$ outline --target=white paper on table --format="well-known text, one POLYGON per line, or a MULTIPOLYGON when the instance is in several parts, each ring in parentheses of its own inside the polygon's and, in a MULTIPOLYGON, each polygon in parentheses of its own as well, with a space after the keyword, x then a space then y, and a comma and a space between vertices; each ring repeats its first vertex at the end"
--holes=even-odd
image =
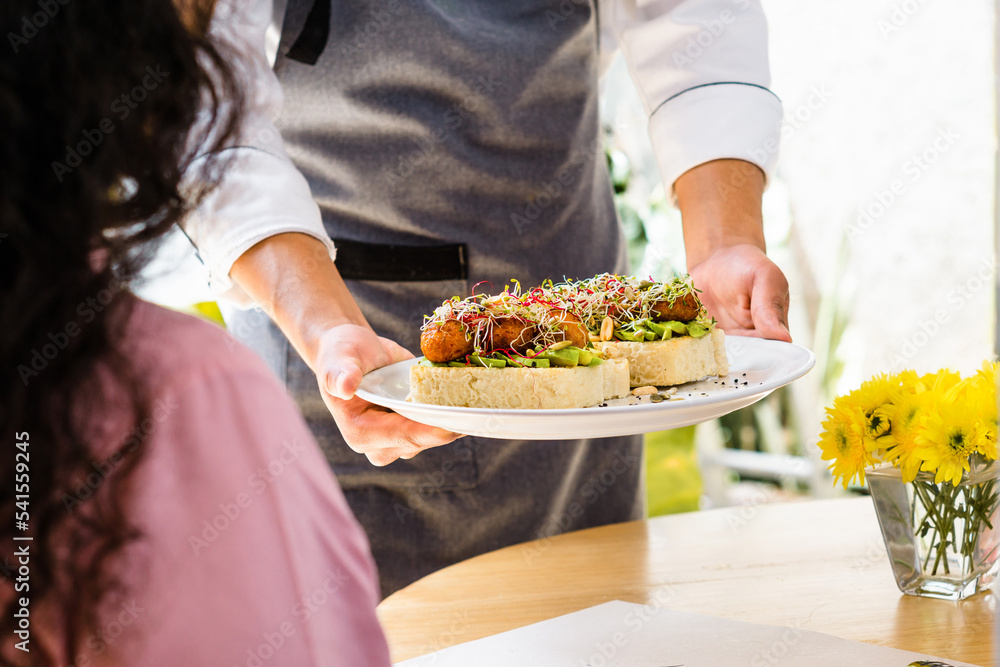
POLYGON ((976 667, 965 663, 848 640, 800 628, 763 625, 674 611, 653 605, 647 606, 619 601, 613 601, 580 611, 456 646, 399 663, 397 667, 769 667, 905 667, 916 661, 941 661, 928 663, 936 667, 976 667))

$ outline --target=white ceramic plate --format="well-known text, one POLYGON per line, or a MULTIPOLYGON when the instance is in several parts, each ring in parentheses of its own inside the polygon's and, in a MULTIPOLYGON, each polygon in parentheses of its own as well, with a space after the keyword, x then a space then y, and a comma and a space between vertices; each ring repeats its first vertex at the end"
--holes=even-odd
POLYGON ((368 401, 388 408, 412 420, 469 435, 526 440, 553 440, 621 436, 658 431, 691 425, 719 417, 760 400, 776 389, 804 375, 815 365, 815 356, 810 350, 790 343, 746 337, 726 337, 726 348, 730 364, 730 373, 722 378, 712 378, 679 386, 677 392, 668 400, 653 404, 648 397, 616 399, 599 406, 581 409, 502 410, 441 406, 407 402, 409 369, 417 360, 413 359, 387 366, 367 374, 362 380, 357 395, 368 401))

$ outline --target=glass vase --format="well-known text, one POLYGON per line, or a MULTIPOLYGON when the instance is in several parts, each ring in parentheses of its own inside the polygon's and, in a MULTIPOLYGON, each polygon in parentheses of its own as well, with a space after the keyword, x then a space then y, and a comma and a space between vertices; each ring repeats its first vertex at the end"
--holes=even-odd
POLYGON ((999 568, 1000 531, 996 529, 998 514, 998 480, 1000 467, 994 462, 973 465, 956 486, 948 482, 936 484, 932 473, 921 472, 913 482, 903 483, 899 469, 889 466, 870 469, 865 473, 898 588, 905 594, 954 600, 963 599, 985 590, 993 584, 999 568))

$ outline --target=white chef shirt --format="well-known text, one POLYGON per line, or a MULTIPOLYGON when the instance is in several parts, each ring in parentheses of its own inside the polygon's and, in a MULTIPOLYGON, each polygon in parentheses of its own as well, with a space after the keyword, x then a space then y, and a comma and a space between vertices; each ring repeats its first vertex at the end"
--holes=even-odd
MULTIPOLYGON (((782 108, 779 100, 770 90, 766 21, 759 0, 600 0, 601 57, 605 62, 620 47, 649 118, 649 134, 665 185, 672 185, 680 175, 696 166, 716 159, 735 158, 757 164, 769 178, 776 165, 782 108)), ((325 229, 305 178, 289 159, 275 125, 282 108, 282 89, 265 56, 265 34, 272 21, 273 0, 223 0, 218 3, 210 32, 238 48, 237 72, 247 92, 245 114, 238 137, 227 154, 234 160, 217 189, 183 225, 207 267, 213 293, 245 305, 251 300, 229 277, 231 266, 247 249, 273 235, 294 232, 310 235, 324 243, 333 259, 337 252, 325 229)))

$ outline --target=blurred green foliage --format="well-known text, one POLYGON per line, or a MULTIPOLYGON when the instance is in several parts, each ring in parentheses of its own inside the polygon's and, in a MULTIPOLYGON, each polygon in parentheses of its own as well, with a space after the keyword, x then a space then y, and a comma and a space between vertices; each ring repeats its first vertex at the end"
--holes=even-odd
POLYGON ((695 426, 654 433, 646 435, 646 470, 648 516, 656 516, 697 510, 702 492, 702 480, 698 465, 695 443, 695 426))

